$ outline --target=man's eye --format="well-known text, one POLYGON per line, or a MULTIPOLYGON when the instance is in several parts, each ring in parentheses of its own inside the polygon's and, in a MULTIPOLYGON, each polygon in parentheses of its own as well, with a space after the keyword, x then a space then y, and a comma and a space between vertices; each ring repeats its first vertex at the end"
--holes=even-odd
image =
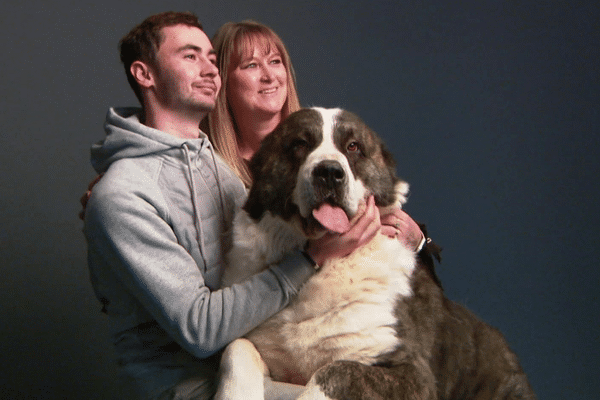
POLYGON ((196 58, 195 54, 187 54, 189 55, 185 55, 185 57, 186 59, 195 60, 196 58))

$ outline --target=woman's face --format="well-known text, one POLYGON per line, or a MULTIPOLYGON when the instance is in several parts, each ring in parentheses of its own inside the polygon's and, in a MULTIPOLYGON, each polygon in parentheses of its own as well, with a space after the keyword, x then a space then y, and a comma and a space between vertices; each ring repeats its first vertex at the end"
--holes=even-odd
POLYGON ((237 66, 230 71, 227 81, 227 97, 235 115, 243 115, 247 112, 270 115, 281 113, 287 97, 287 72, 277 47, 272 44, 268 46, 254 46, 246 57, 242 58, 237 66))

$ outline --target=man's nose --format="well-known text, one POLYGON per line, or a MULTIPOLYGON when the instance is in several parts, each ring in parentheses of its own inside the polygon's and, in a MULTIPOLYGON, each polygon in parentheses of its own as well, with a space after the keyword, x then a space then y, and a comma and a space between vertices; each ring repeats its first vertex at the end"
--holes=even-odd
POLYGON ((205 60, 204 66, 202 69, 201 74, 204 75, 211 76, 215 76, 219 74, 219 72, 218 68, 214 63, 209 60, 205 60))

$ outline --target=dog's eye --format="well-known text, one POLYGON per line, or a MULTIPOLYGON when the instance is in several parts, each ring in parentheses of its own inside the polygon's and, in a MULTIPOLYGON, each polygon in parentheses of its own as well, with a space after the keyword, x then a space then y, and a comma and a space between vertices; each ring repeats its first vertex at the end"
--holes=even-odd
POLYGON ((308 145, 307 141, 303 139, 297 139, 293 141, 292 146, 295 149, 301 149, 307 147, 308 145))
POLYGON ((308 147, 308 143, 305 139, 298 138, 292 142, 292 146, 291 147, 293 151, 296 156, 300 156, 305 152, 308 147))
POLYGON ((358 142, 354 141, 352 142, 350 142, 347 147, 347 150, 352 153, 356 153, 360 151, 360 146, 358 142))

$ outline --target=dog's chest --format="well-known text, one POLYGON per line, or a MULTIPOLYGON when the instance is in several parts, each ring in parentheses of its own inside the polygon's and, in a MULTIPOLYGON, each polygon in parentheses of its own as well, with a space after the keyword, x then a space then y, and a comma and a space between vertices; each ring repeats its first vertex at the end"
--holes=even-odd
POLYGON ((373 364, 379 355, 392 351, 400 344, 394 328, 395 324, 394 309, 398 296, 411 296, 409 280, 414 268, 414 254, 402 246, 399 242, 380 235, 367 246, 354 252, 350 257, 328 263, 302 287, 296 299, 286 308, 248 335, 249 339, 255 344, 276 379, 287 380, 295 379, 299 376, 308 379, 317 368, 332 361, 341 359, 358 361, 367 364, 373 364))

